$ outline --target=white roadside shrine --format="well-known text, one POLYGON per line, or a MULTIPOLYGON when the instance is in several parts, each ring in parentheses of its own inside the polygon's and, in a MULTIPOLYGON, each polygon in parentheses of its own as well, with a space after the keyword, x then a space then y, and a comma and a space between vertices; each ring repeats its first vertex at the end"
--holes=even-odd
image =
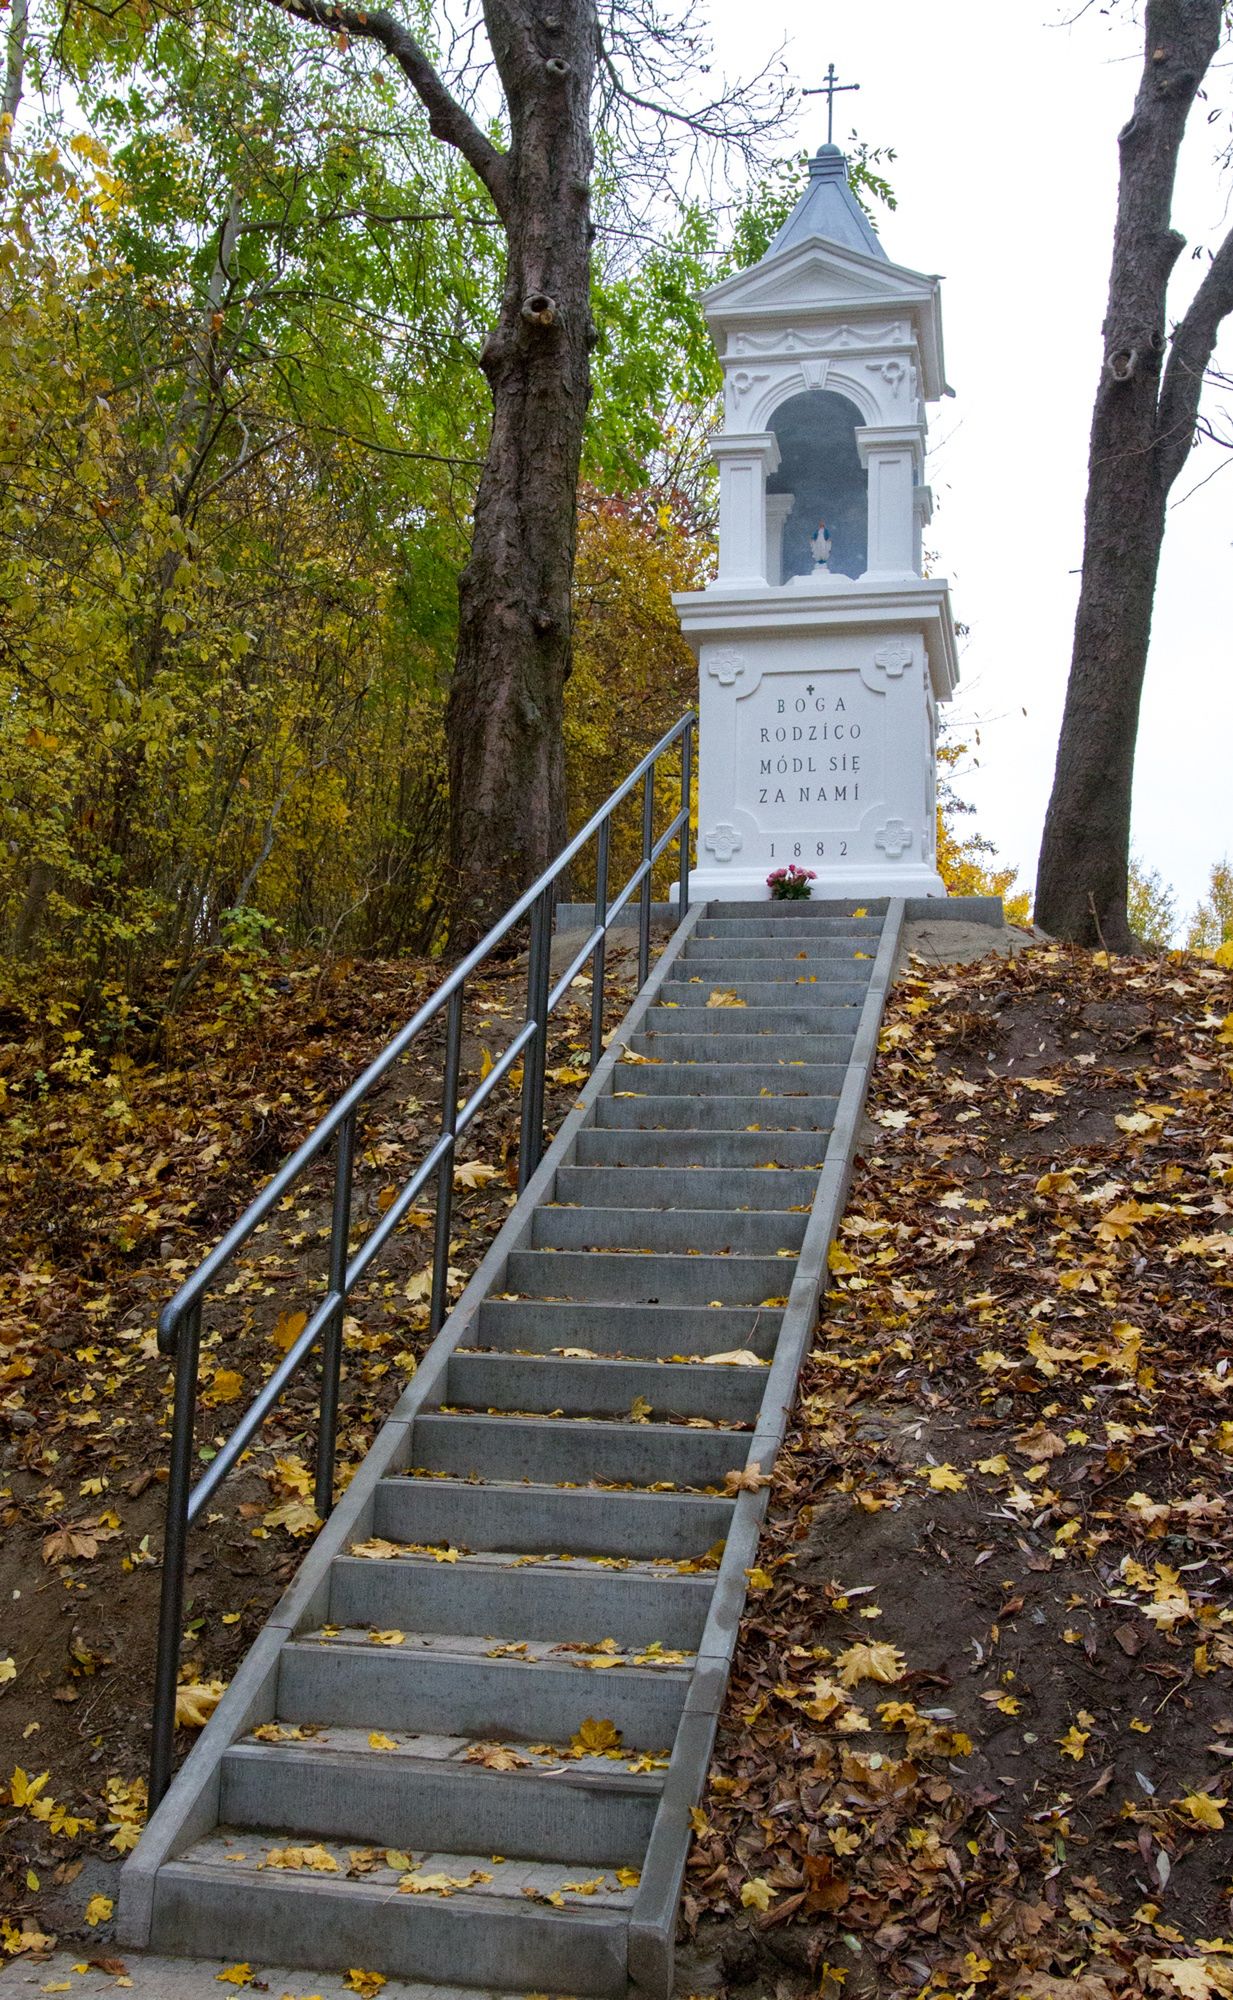
POLYGON ((931 517, 931 492, 923 482, 927 403, 945 394, 938 279, 892 264, 848 186, 845 157, 829 143, 811 160, 809 187, 760 262, 707 292, 703 304, 724 372, 724 427, 711 444, 720 474, 719 575, 705 590, 675 596, 682 627, 700 662, 699 820, 690 898, 766 899, 768 873, 790 863, 816 871, 814 896, 946 895, 935 861, 936 703, 950 699, 958 674, 948 583, 921 574, 922 531, 931 517))

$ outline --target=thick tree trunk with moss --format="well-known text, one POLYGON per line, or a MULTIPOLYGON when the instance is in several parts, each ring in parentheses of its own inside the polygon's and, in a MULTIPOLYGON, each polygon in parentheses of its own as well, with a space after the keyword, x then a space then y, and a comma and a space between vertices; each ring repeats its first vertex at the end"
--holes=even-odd
POLYGON ((562 703, 570 665, 577 480, 589 392, 589 355, 595 338, 589 310, 591 135, 588 117, 599 33, 592 0, 559 0, 549 9, 505 0, 487 9, 488 27, 512 122, 503 206, 509 252, 500 317, 481 355, 493 400, 492 430, 476 503, 471 556, 460 580, 460 630, 448 715, 454 941, 479 934, 558 852, 567 838, 562 703))
POLYGON ((1134 755, 1167 496, 1193 442, 1203 378, 1221 321, 1233 307, 1233 235, 1223 245, 1171 340, 1165 340, 1168 281, 1184 243, 1169 221, 1177 160, 1189 112, 1220 40, 1222 0, 1152 0, 1146 11, 1145 65, 1132 117, 1119 136, 1120 185, 1102 364, 1091 433, 1083 567, 1069 683, 1037 878, 1035 918, 1048 930, 1070 940, 1124 950, 1132 944, 1126 909, 1134 755))

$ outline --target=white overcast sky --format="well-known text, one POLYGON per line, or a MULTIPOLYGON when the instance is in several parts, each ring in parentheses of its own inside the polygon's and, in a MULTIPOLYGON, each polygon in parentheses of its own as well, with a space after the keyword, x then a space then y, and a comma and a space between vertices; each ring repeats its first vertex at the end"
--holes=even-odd
MULTIPOLYGON (((836 100, 836 142, 856 128, 868 143, 893 145, 897 210, 878 219, 891 260, 942 277, 947 374, 957 396, 931 408, 932 543, 951 585, 956 616, 970 627, 952 719, 980 732, 979 767, 963 783, 983 830, 1031 886, 1051 779, 1069 661, 1082 532, 1090 410, 1099 367, 1117 174, 1116 132, 1129 114, 1141 66, 1142 40, 1125 7, 1110 19, 1093 6, 1071 27, 1053 0, 876 0, 834 9, 778 0, 708 0, 718 61, 728 73, 743 72, 782 42, 801 85, 820 83, 829 60, 862 90, 836 100)), ((1194 455, 1175 486, 1158 589, 1136 767, 1133 839, 1141 859, 1175 885, 1185 915, 1205 889, 1210 863, 1233 850, 1233 454, 1209 445, 1194 455), (1213 470, 1216 477, 1179 506, 1180 497, 1213 470)), ((1233 221, 1233 200, 1213 161, 1220 127, 1206 128, 1200 105, 1193 114, 1173 218, 1190 245, 1215 244, 1233 221)), ((805 99, 782 151, 825 138, 824 100, 805 99)), ((1170 305, 1184 304, 1202 269, 1185 252, 1170 305)), ((1213 103, 1233 96, 1233 66, 1210 76, 1213 103)), ((1212 417, 1227 409, 1233 434, 1233 392, 1211 398, 1212 417)), ((1233 372, 1233 336, 1225 334, 1222 365, 1233 372)))

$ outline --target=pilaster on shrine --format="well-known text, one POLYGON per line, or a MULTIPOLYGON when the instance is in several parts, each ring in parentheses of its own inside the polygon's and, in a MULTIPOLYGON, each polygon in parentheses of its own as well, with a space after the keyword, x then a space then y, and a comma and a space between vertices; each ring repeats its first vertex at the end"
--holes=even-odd
POLYGON ((954 692, 958 670, 948 583, 922 574, 922 538, 933 508, 924 476, 927 404, 949 393, 945 384, 938 279, 892 264, 849 186, 845 156, 828 142, 811 161, 808 188, 759 263, 707 291, 702 302, 724 373, 724 426, 711 445, 720 480, 718 575, 710 587, 675 597, 683 629, 699 658, 699 825, 691 898, 765 899, 767 873, 790 862, 816 871, 815 895, 945 895, 935 858, 937 707, 954 692))

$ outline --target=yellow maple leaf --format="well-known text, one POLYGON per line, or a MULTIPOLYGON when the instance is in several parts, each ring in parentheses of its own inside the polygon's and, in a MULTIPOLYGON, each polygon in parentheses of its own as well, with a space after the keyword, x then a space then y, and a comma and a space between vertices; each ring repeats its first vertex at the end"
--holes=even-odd
POLYGON ((219 1704, 227 1684, 220 1679, 207 1682, 190 1682, 181 1684, 176 1691, 175 1727, 180 1728, 202 1728, 219 1704))
POLYGON ((262 1515, 263 1525, 268 1528, 284 1528, 293 1536, 298 1538, 315 1532, 321 1525, 321 1519, 310 1501, 293 1497, 262 1515))
POLYGON ((903 1679, 906 1669, 902 1653, 889 1642, 857 1642, 839 1655, 836 1664, 842 1684, 848 1688, 868 1679, 884 1684, 893 1684, 903 1679))
POLYGON ((206 1406, 211 1407, 232 1402, 238 1399, 243 1392, 244 1386, 243 1376, 236 1371, 221 1369, 215 1372, 208 1387, 204 1390, 201 1400, 206 1406))
POLYGON ((309 1846, 290 1846, 285 1849, 270 1849, 261 1866, 292 1872, 299 1872, 306 1869, 316 1872, 339 1872, 339 1863, 321 1844, 309 1846))
POLYGON ((109 1921, 113 1913, 114 1904, 112 1899, 100 1893, 89 1898, 84 1914, 87 1925, 93 1928, 109 1921))
POLYGON ((1167 1979, 1174 1991, 1184 1996, 1184 2000, 1209 2000, 1214 1991, 1228 1992, 1227 1980, 1215 1977, 1212 1961, 1197 1957, 1193 1958, 1164 1958, 1151 1961, 1153 1969, 1167 1979))
POLYGON ((363 1996, 363 2000, 374 2000, 386 1983, 386 1977, 375 1971, 352 1968, 348 1972, 343 1983, 347 1990, 363 1996))
POLYGON ((1072 1723, 1062 1737, 1055 1739, 1064 1755, 1068 1756, 1077 1762, 1083 1758, 1091 1732, 1082 1730, 1072 1723))
POLYGON ((0 1685, 3 1685, 15 1679, 17 1675, 17 1668, 15 1662, 11 1656, 0 1657, 0 1685))
POLYGON ((370 1748, 380 1751, 394 1750, 398 1747, 394 1739, 380 1731, 372 1731, 368 1739, 370 1748))
POLYGON ((382 1630, 372 1629, 367 1634, 369 1641, 382 1646, 391 1647, 402 1646, 405 1642, 405 1633, 397 1629, 386 1629, 382 1630))
POLYGON ((617 1748, 621 1741, 621 1733, 610 1720, 589 1717, 584 1720, 579 1729, 571 1738, 571 1747, 583 1754, 600 1754, 617 1748))
POLYGON ((18 1807, 27 1806, 35 1800, 49 1781, 50 1771, 45 1771, 36 1778, 32 1778, 20 1767, 16 1767, 9 1785, 10 1803, 18 1807))
POLYGON ((640 1871, 630 1867, 620 1867, 615 1870, 616 1880, 621 1887, 627 1889, 633 1889, 639 1886, 641 1879, 640 1871))
POLYGON ((223 1969, 215 1977, 218 1983, 228 1983, 238 1988, 251 1984, 253 1975, 251 1965, 246 1962, 241 1962, 223 1969))
POLYGON ((271 1333, 271 1341, 279 1350, 285 1352, 291 1347, 307 1325, 307 1313, 303 1311, 281 1314, 271 1333))
POLYGON ((756 1465, 731 1470, 724 1474, 724 1488, 726 1496, 733 1497, 743 1491, 756 1491, 771 1484, 771 1478, 762 1471, 760 1466, 756 1465))
POLYGON ((765 1878, 757 1877, 748 1880, 741 1886, 740 1897, 742 1907, 766 1911, 774 1899, 776 1892, 765 1878))
POLYGON ((748 1004, 733 991, 729 989, 713 989, 706 1003, 707 1008, 729 1008, 744 1007, 748 1004))
POLYGON ((399 1893, 416 1894, 437 1894, 448 1898, 455 1890, 467 1888, 492 1881, 493 1877, 490 1871, 474 1869, 465 1877, 436 1872, 430 1873, 415 1871, 403 1876, 398 1885, 399 1893))
POLYGON ((836 1275, 850 1275, 859 1271, 859 1265, 837 1241, 831 1244, 827 1257, 828 1268, 836 1275))
POLYGON ((756 1591, 765 1591, 774 1587, 774 1578, 766 1570, 759 1567, 754 1567, 745 1571, 750 1587, 756 1591))
POLYGON ((1204 1791, 1187 1794, 1180 1802, 1181 1807, 1196 1824, 1214 1831, 1223 1830, 1225 1825, 1222 1809, 1227 1807, 1228 1801, 1223 1798, 1217 1798, 1204 1791))
POLYGON ((477 1160, 459 1162, 454 1168, 454 1179, 455 1183, 469 1189, 475 1189, 483 1186, 497 1177, 499 1169, 494 1166, 483 1163, 477 1160))
POLYGON ((946 1462, 941 1465, 927 1468, 924 1475, 931 1489, 935 1491, 962 1491, 966 1489, 966 1476, 955 1469, 946 1462))

